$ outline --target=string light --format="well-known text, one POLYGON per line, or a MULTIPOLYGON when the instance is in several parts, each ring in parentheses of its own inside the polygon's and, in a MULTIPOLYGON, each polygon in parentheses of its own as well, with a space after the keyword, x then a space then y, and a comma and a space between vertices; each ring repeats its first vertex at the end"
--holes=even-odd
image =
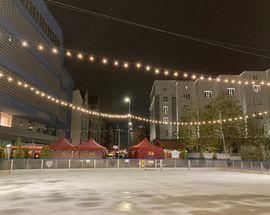
POLYGON ((119 65, 119 62, 118 61, 114 61, 114 65, 117 66, 119 65))
POLYGON ((58 50, 55 48, 53 48, 52 51, 54 54, 58 54, 58 50))
POLYGON ((128 63, 124 63, 124 68, 128 68, 129 67, 128 63))
MULTIPOLYGON (((139 121, 147 122, 151 123, 169 125, 167 124, 173 125, 171 124, 178 125, 187 125, 185 126, 192 125, 203 125, 208 124, 213 125, 218 123, 221 124, 221 123, 238 121, 248 119, 249 117, 248 115, 231 118, 223 119, 224 120, 216 119, 218 120, 201 121, 197 121, 186 123, 188 122, 174 122, 170 121, 168 122, 160 121, 149 119, 142 117, 129 114, 113 114, 97 112, 92 111, 76 105, 74 105, 63 100, 61 100, 43 92, 36 88, 31 86, 29 88, 29 84, 11 77, 12 76, 8 76, 7 79, 10 84, 15 83, 10 81, 16 80, 17 86, 21 87, 25 87, 25 89, 29 89, 34 92, 35 95, 41 97, 39 98, 43 98, 45 97, 50 101, 56 104, 64 106, 67 108, 76 109, 76 110, 89 115, 98 116, 106 118, 119 119, 128 119, 132 118, 139 121)), ((252 114, 253 117, 265 115, 269 114, 268 113, 267 111, 260 111, 262 112, 252 114)), ((3 78, 5 75, 1 73, 3 78)))
POLYGON ((136 66, 137 68, 141 68, 141 63, 137 63, 136 66))
MULTIPOLYGON (((229 83, 233 83, 231 84, 238 83, 240 86, 242 83, 246 85, 253 84, 257 84, 270 86, 270 82, 268 81, 264 81, 264 80, 259 82, 257 81, 250 81, 244 80, 243 82, 239 81, 235 81, 234 79, 230 80, 227 78, 224 80, 220 80, 222 79, 218 77, 216 80, 218 82, 229 83)), ((78 52, 65 49, 63 50, 66 50, 66 56, 68 57, 72 57, 72 52, 78 52)), ((27 40, 23 40, 21 43, 22 47, 27 47, 30 45, 29 44, 27 40)), ((40 44, 39 44, 36 46, 39 51, 43 51, 44 50, 44 46, 40 44)), ((59 50, 55 47, 51 47, 53 48, 51 49, 53 54, 58 54, 59 50)), ((205 80, 210 81, 212 81, 212 78, 210 77, 206 79, 204 78, 204 76, 197 74, 201 77, 198 79, 202 80, 205 79, 205 80)), ((103 64, 107 64, 108 62, 109 61, 105 58, 103 58, 102 61, 103 64)), ((142 67, 142 64, 138 62, 135 66, 136 66, 138 69, 142 67)), ((188 78, 190 74, 186 73, 182 73, 184 78, 188 78)), ((89 58, 89 59, 92 63, 94 60, 94 55, 91 55, 89 58)), ((151 67, 147 65, 145 67, 146 71, 150 71, 151 69, 151 67)), ((191 77, 191 79, 196 80, 197 78, 197 76, 193 74, 191 77)), ((81 54, 80 54, 76 56, 80 59, 83 59, 83 55, 81 54)), ((174 73, 172 73, 172 77, 177 77, 179 76, 174 73)), ((8 37, 9 35, 8 39, 11 43, 12 39, 9 34, 8 37)), ((168 72, 167 72, 162 73, 166 76, 170 73, 168 72)), ((129 65, 134 63, 129 62, 125 62, 129 65)), ((160 73, 155 71, 157 70, 154 70, 155 74, 159 74, 160 73)), ((98 58, 102 58, 103 57, 97 56, 96 57, 98 58)), ((127 69, 127 67, 125 66, 123 67, 127 69)), ((115 65, 116 66, 119 64, 115 65)))
POLYGON ((28 47, 28 45, 27 41, 22 41, 22 46, 24 47, 28 47))
POLYGON ((155 74, 159 74, 160 72, 160 70, 159 69, 155 69, 155 74))
POLYGON ((93 62, 95 58, 93 57, 95 56, 90 56, 89 59, 92 63, 93 62))
POLYGON ((164 73, 165 75, 169 75, 169 71, 167 70, 165 70, 164 73))
POLYGON ((38 49, 39 51, 43 51, 44 49, 45 48, 41 45, 38 45, 38 49))
POLYGON ((83 56, 80 52, 77 56, 80 60, 83 59, 83 56))
POLYGON ((178 72, 174 72, 174 76, 177 77, 178 77, 179 73, 178 75, 178 72))

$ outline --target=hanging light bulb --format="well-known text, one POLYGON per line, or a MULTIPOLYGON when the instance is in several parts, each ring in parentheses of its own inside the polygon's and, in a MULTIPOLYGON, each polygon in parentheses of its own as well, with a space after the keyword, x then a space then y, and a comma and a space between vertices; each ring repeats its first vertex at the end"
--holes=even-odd
POLYGON ((186 74, 185 72, 183 75, 184 78, 187 78, 188 76, 187 72, 186 74))
POLYGON ((128 63, 124 63, 124 68, 128 68, 129 67, 128 63))
POLYGON ((72 55, 70 51, 66 51, 66 56, 71 57, 72 55))
POLYGON ((89 59, 92 63, 93 62, 95 58, 93 57, 95 56, 90 56, 89 59))
POLYGON ((137 68, 141 68, 141 63, 137 63, 136 66, 137 68))
POLYGON ((103 64, 107 64, 108 62, 109 61, 105 58, 103 58, 102 62, 103 64))
POLYGON ((118 61, 114 61, 114 65, 117 66, 119 65, 119 62, 118 61))
POLYGON ((159 69, 155 69, 155 73, 158 74, 160 73, 160 70, 159 69))
POLYGON ((77 56, 79 60, 80 58, 80 60, 83 59, 83 56, 80 52, 77 56))
POLYGON ((192 79, 195 80, 196 79, 196 75, 192 75, 192 79))
POLYGON ((22 41, 22 43, 21 43, 23 47, 28 47, 28 45, 27 41, 22 41))
POLYGON ((149 71, 150 71, 151 67, 150 66, 146 66, 146 70, 149 71))
POLYGON ((174 76, 177 77, 178 77, 179 73, 178 72, 174 72, 174 76))
POLYGON ((43 51, 44 49, 45 48, 41 45, 38 45, 38 49, 39 51, 43 51))
POLYGON ((58 50, 55 48, 53 48, 52 51, 54 54, 58 54, 58 50))
POLYGON ((169 75, 169 71, 167 70, 165 70, 164 75, 167 75, 165 76, 169 75))

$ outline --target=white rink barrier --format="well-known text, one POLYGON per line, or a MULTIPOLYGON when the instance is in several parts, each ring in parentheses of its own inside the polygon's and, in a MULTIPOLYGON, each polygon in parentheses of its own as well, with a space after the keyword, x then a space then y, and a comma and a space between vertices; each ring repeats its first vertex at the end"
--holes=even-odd
POLYGON ((147 160, 143 159, 0 159, 0 170, 8 170, 31 169, 60 169, 95 168, 144 168, 146 169, 151 168, 155 169, 178 168, 185 168, 189 169, 196 168, 213 168, 232 169, 244 171, 252 171, 266 173, 270 173, 270 161, 252 161, 230 160, 210 160, 191 159, 189 160, 171 159, 158 160, 152 159, 147 160))

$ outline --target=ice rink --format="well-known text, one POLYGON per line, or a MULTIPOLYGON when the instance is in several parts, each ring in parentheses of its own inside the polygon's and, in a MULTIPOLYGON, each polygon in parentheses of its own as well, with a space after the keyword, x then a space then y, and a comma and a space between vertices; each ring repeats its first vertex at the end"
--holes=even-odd
POLYGON ((144 169, 94 169, 72 170, 61 170, 42 170, 14 171, 11 173, 7 171, 0 172, 0 214, 7 215, 25 214, 34 215, 42 214, 51 215, 57 214, 66 215, 75 215, 118 214, 192 214, 196 215, 211 214, 238 215, 242 214, 246 215, 250 214, 263 215, 270 214, 270 175, 232 171, 226 171, 211 169, 193 169, 189 171, 185 169, 155 170, 144 171, 144 169))

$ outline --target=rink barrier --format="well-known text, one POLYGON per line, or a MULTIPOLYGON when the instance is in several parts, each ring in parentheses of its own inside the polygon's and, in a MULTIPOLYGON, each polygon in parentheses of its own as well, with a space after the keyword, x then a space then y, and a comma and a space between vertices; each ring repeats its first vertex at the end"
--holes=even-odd
POLYGON ((270 161, 253 161, 231 160, 212 160, 192 159, 188 160, 172 159, 165 159, 161 160, 155 159, 92 159, 65 159, 62 158, 58 159, 0 159, 0 170, 8 170, 31 169, 75 169, 82 168, 80 169, 88 168, 92 169, 99 168, 146 168, 144 169, 152 168, 154 169, 183 168, 190 170, 193 168, 217 168, 233 170, 247 171, 251 171, 265 173, 270 173, 270 161))

